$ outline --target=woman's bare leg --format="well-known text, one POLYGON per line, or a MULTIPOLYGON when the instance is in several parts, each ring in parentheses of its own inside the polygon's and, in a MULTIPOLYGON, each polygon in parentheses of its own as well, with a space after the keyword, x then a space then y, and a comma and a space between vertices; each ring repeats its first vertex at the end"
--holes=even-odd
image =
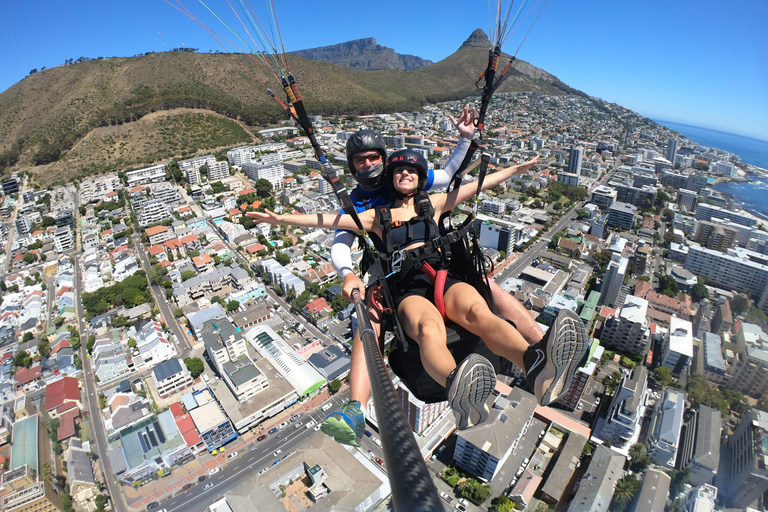
POLYGON ((474 287, 465 283, 457 283, 450 287, 445 294, 446 317, 471 332, 481 337, 492 352, 509 360, 519 367, 524 369, 523 356, 529 344, 517 330, 511 325, 491 312, 487 304, 474 287))
POLYGON ((406 334, 418 343, 420 352, 422 364, 429 375, 438 383, 445 386, 448 377, 457 365, 447 346, 445 326, 440 314, 434 305, 425 298, 417 296, 409 296, 402 301, 397 312, 400 323, 406 334))

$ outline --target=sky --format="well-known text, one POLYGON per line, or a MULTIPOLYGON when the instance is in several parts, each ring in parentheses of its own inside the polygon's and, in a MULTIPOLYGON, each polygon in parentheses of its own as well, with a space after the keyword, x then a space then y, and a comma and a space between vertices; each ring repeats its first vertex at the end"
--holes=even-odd
MULTIPOLYGON (((550 0, 516 56, 554 75, 573 88, 655 119, 671 121, 768 140, 768 2, 751 0, 644 1, 586 0, 550 0)), ((4 26, 0 46, 0 92, 8 89, 34 69, 51 68, 80 57, 128 57, 150 51, 162 51, 183 46, 206 52, 222 49, 198 24, 162 0, 9 1, 3 8, 4 26)), ((492 15, 488 0, 440 1, 387 0, 376 2, 340 0, 296 0, 289 2, 270 0, 275 6, 285 51, 331 45, 368 36, 401 54, 410 54, 437 62, 455 52, 477 27, 488 33, 492 15)), ((523 14, 535 8, 502 49, 514 54, 545 0, 518 1, 512 5, 513 14, 521 5, 523 14)), ((183 5, 218 32, 226 32, 198 0, 183 0, 183 5)), ((226 0, 205 0, 219 16, 231 12, 226 0)), ((264 3, 248 0, 261 22, 267 20, 264 3)), ((511 1, 501 1, 505 11, 511 1)))

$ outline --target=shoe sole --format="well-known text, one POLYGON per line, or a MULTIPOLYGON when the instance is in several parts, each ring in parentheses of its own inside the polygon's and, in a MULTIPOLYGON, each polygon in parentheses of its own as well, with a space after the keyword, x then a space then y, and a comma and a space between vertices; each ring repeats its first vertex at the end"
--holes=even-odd
POLYGON ((570 310, 562 310, 555 322, 549 329, 554 329, 547 348, 547 362, 545 367, 537 377, 535 389, 544 390, 536 396, 541 396, 540 403, 545 406, 559 399, 565 390, 569 389, 575 371, 584 364, 583 359, 588 350, 589 345, 585 327, 580 317, 570 310))
POLYGON ((464 429, 481 424, 488 419, 490 412, 486 402, 496 384, 496 375, 492 365, 487 359, 477 354, 470 354, 459 367, 449 390, 449 404, 458 416, 457 421, 459 429, 464 429), (478 421, 472 421, 473 410, 478 421))

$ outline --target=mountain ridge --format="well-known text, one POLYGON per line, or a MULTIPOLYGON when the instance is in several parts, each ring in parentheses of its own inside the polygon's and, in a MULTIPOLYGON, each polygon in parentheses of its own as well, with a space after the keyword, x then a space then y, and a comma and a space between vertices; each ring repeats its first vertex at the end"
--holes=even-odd
MULTIPOLYGON (((254 59, 233 57, 219 53, 169 52, 122 58, 98 59, 50 68, 26 78, 0 94, 0 170, 5 174, 27 170, 39 184, 61 183, 95 174, 138 166, 254 140, 248 133, 251 127, 266 127, 286 118, 285 113, 265 92, 264 84, 272 84, 274 77, 254 59)), ((296 78, 308 113, 329 116, 415 110, 426 104, 480 95, 475 83, 487 64, 487 46, 483 49, 475 37, 476 46, 463 46, 441 61, 413 71, 387 70, 363 71, 289 54, 286 61, 296 78)), ((578 93, 546 72, 517 60, 499 92, 533 91, 553 95, 578 93)))
POLYGON ((345 66, 354 69, 369 71, 384 70, 385 69, 411 71, 424 67, 434 62, 416 56, 396 53, 394 49, 379 45, 374 36, 345 42, 332 45, 290 52, 311 60, 317 60, 345 66))

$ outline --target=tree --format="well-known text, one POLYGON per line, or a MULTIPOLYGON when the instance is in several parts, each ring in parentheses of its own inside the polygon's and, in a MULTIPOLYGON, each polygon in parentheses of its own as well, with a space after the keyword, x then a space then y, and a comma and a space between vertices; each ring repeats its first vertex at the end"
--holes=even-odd
POLYGON ((194 357, 189 357, 184 360, 184 362, 192 377, 192 378, 196 378, 203 373, 204 369, 204 364, 201 358, 194 357))
POLYGON ((622 376, 620 372, 614 371, 613 373, 605 377, 603 381, 605 388, 608 393, 613 393, 617 388, 621 381, 622 376))
POLYGON ((50 343, 47 339, 42 339, 44 340, 41 340, 37 347, 39 355, 43 358, 48 358, 51 350, 50 343))
POLYGON ((232 300, 227 303, 226 308, 228 312, 236 311, 240 306, 240 302, 236 300, 232 300))
POLYGON ((168 269, 161 265, 155 265, 150 268, 149 275, 149 279, 152 284, 158 284, 162 282, 164 277, 168 274, 168 269))
POLYGON ((613 501, 612 499, 610 510, 615 511, 622 511, 632 499, 639 488, 639 482, 634 475, 628 474, 617 480, 614 490, 613 501))
POLYGON ((709 292, 706 286, 702 283, 697 283, 692 287, 691 292, 692 299, 694 302, 698 302, 709 297, 709 292))
POLYGON ((18 368, 19 367, 24 366, 28 368, 31 363, 31 359, 27 351, 23 350, 19 350, 16 354, 13 361, 13 365, 18 368), (25 364, 28 360, 30 364, 25 364))
POLYGON ((281 252, 277 252, 274 257, 275 259, 279 264, 284 266, 290 263, 291 259, 287 254, 281 252))
POLYGON ((333 393, 337 393, 339 390, 341 386, 341 382, 339 379, 335 378, 329 384, 329 390, 333 393))
POLYGON ((267 180, 263 178, 259 178, 255 183, 254 187, 259 197, 267 197, 271 195, 272 189, 272 184, 267 180))
POLYGON ((655 380, 664 386, 669 386, 673 384, 674 380, 672 376, 670 368, 666 366, 661 366, 652 370, 652 373, 655 380))
POLYGON ((23 261, 28 264, 32 264, 37 258, 36 254, 31 252, 27 252, 24 257, 23 261))
POLYGON ((24 336, 23 337, 23 343, 29 342, 33 337, 33 334, 30 332, 25 332, 24 336))
POLYGON ((630 468, 636 473, 645 471, 649 466, 651 462, 647 454, 647 451, 644 445, 640 443, 636 443, 631 446, 630 445, 629 454, 631 458, 630 468))
POLYGON ((686 468, 682 470, 667 470, 666 472, 671 478, 669 493, 670 498, 674 498, 683 491, 686 484, 690 476, 690 468, 686 468))
POLYGON ((134 338, 130 338, 128 341, 128 347, 132 349, 137 347, 137 342, 134 338))
POLYGON ((731 302, 731 306, 732 310, 735 315, 741 315, 748 311, 750 307, 750 302, 749 298, 744 295, 735 295, 731 302))
POLYGON ((185 281, 195 277, 196 273, 192 270, 186 270, 181 273, 182 282, 183 281, 185 281))
POLYGON ((177 318, 184 316, 184 312, 183 312, 182 308, 176 308, 174 311, 174 316, 177 318))
POLYGON ((679 290, 679 286, 676 280, 672 276, 666 275, 662 275, 659 279, 659 288, 660 292, 673 298, 676 297, 679 290))

